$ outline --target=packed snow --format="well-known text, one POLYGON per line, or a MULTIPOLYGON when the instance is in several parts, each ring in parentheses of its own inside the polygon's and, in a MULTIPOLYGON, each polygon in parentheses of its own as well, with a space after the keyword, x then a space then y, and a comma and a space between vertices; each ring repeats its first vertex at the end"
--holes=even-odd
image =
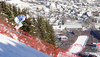
POLYGON ((74 53, 78 53, 82 52, 83 48, 85 47, 86 43, 89 38, 88 36, 82 35, 78 37, 78 38, 72 46, 69 51, 70 52, 74 53))
POLYGON ((50 56, 35 49, 20 42, 11 38, 6 36, 7 35, 0 34, 0 57, 52 57, 50 56))

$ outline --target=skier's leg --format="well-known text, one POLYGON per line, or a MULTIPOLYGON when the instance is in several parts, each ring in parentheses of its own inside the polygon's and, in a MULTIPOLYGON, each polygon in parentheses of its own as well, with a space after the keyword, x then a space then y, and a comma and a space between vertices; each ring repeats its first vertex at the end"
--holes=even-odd
POLYGON ((22 23, 18 23, 20 24, 17 26, 17 30, 18 29, 24 25, 22 23))
POLYGON ((17 25, 14 27, 14 30, 16 30, 18 26, 19 20, 16 16, 14 20, 17 25))
POLYGON ((15 26, 15 30, 18 32, 19 32, 18 29, 24 25, 21 23, 19 23, 19 24, 15 26))
POLYGON ((19 26, 20 25, 16 25, 14 28, 14 30, 18 32, 19 26))

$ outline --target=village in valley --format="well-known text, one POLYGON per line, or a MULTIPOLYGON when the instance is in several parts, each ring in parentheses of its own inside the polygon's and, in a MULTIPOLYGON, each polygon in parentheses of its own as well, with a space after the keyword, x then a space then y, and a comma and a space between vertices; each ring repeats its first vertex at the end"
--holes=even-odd
POLYGON ((68 50, 73 43, 77 40, 78 36, 82 35, 86 35, 89 36, 88 40, 86 41, 84 49, 79 55, 82 55, 84 57, 87 55, 93 55, 99 57, 100 55, 100 44, 99 47, 97 47, 100 42, 100 0, 20 0, 22 1, 18 0, 14 1, 15 0, 10 1, 12 0, 1 0, 3 1, 7 1, 5 2, 13 4, 17 7, 20 7, 22 9, 26 8, 29 13, 31 17, 35 17, 36 19, 34 20, 37 20, 38 16, 41 16, 45 19, 43 20, 48 20, 49 24, 52 25, 53 29, 54 29, 55 35, 57 38, 57 43, 58 47, 59 47, 65 50, 68 50))

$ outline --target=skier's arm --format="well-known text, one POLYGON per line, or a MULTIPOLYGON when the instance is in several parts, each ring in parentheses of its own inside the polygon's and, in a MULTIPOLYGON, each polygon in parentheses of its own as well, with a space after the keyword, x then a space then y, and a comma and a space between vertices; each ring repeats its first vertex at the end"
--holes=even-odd
POLYGON ((24 17, 18 24, 24 21, 25 19, 24 17))

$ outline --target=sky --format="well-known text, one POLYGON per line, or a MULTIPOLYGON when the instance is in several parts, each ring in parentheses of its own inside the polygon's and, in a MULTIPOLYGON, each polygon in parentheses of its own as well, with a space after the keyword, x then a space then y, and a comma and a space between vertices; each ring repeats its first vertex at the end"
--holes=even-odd
POLYGON ((50 56, 35 49, 20 42, 11 38, 6 36, 7 35, 0 34, 0 57, 52 57, 50 56))

